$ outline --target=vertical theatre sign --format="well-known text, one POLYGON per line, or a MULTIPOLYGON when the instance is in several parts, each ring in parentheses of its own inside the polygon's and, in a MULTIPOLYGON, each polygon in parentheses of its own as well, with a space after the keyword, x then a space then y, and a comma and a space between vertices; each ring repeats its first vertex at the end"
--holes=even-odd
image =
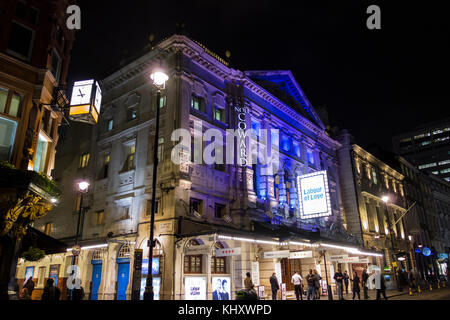
POLYGON ((247 165, 247 159, 246 138, 247 123, 246 122, 246 114, 248 113, 248 109, 242 101, 241 99, 238 99, 238 104, 234 107, 237 117, 237 130, 239 139, 238 146, 238 153, 239 163, 242 167, 247 165))
POLYGON ((306 219, 330 216, 332 213, 330 202, 327 173, 326 171, 320 171, 297 177, 298 189, 298 194, 300 201, 300 207, 301 219, 306 219))

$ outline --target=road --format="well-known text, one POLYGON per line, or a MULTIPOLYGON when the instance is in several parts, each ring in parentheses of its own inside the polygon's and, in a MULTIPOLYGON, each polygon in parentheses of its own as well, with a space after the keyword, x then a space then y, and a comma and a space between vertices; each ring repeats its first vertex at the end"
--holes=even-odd
POLYGON ((450 300, 450 288, 443 288, 439 289, 433 289, 433 291, 424 291, 421 293, 414 293, 413 296, 406 295, 402 295, 389 298, 389 293, 388 295, 388 299, 391 300, 450 300))

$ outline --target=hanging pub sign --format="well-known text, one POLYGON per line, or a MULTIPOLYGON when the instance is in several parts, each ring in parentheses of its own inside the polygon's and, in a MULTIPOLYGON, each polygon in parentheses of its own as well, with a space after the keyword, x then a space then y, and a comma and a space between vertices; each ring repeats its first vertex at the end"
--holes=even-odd
POLYGON ((299 187, 298 190, 298 194, 300 201, 300 207, 301 219, 306 219, 330 216, 332 213, 329 193, 327 171, 320 171, 300 176, 298 176, 297 181, 299 187))
POLYGON ((91 124, 97 124, 101 106, 102 95, 100 87, 97 81, 90 79, 92 80, 79 81, 75 82, 73 87, 70 105, 69 118, 74 121, 83 122, 91 124))

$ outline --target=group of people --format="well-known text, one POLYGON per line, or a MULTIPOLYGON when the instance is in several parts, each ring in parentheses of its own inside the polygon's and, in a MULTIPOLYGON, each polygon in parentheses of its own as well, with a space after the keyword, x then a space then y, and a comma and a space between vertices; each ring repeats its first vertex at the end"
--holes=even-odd
MULTIPOLYGON (((369 299, 368 291, 368 287, 369 275, 366 268, 364 268, 360 279, 357 272, 353 270, 353 277, 351 280, 346 270, 343 274, 340 267, 334 276, 334 280, 336 281, 337 291, 340 300, 344 300, 344 285, 345 287, 346 294, 348 294, 348 290, 349 282, 352 281, 352 288, 353 296, 352 298, 354 301, 357 296, 360 301, 360 283, 363 288, 364 294, 364 299, 369 299)), ((382 295, 384 299, 387 300, 386 291, 385 279, 381 272, 377 271, 373 280, 375 285, 376 293, 377 291, 376 299, 379 300, 382 295)))
MULTIPOLYGON (((307 283, 306 300, 320 300, 320 281, 322 278, 317 270, 310 269, 308 274, 305 278, 307 283)), ((291 281, 294 286, 295 295, 297 300, 303 300, 304 288, 303 284, 303 280, 301 276, 297 270, 292 277, 291 281)))
MULTIPOLYGON (((35 288, 35 284, 32 278, 33 277, 29 277, 24 283, 20 290, 17 277, 14 281, 14 290, 19 300, 32 300, 32 295, 35 288)), ((47 301, 60 300, 61 295, 61 291, 58 287, 54 285, 55 281, 51 278, 47 279, 47 280, 41 296, 41 300, 47 301)), ((79 289, 74 289, 68 292, 72 295, 69 299, 74 300, 82 300, 84 297, 84 290, 81 286, 79 289)))

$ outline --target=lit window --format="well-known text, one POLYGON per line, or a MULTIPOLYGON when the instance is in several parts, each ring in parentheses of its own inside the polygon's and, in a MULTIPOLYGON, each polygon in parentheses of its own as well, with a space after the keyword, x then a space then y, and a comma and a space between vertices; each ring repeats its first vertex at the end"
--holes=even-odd
POLYGON ((271 129, 271 144, 277 148, 279 147, 279 130, 277 129, 271 129))
POLYGON ((110 158, 110 154, 106 154, 108 155, 105 155, 103 169, 103 174, 102 178, 104 179, 108 177, 109 168, 110 158))
POLYGON ((50 236, 53 228, 53 224, 51 223, 46 223, 44 232, 45 234, 50 236))
POLYGON ((225 123, 225 116, 224 109, 223 109, 216 107, 214 115, 215 120, 219 121, 223 123, 225 123))
POLYGON ((17 122, 1 117, 0 118, 0 161, 4 160, 9 161, 12 155, 14 144, 15 137, 17 126, 17 122))
POLYGON ((202 269, 202 255, 185 255, 184 260, 184 273, 201 273, 202 269))
POLYGON ((288 136, 283 135, 282 138, 282 149, 285 151, 290 151, 290 141, 288 136))
POLYGON ((103 211, 96 212, 96 216, 94 217, 96 217, 95 222, 96 225, 103 225, 104 221, 104 211, 102 210, 103 211))
POLYGON ((419 169, 424 169, 432 167, 437 166, 437 164, 435 161, 434 163, 430 163, 421 165, 418 166, 419 169))
POLYGON ((204 106, 203 99, 199 97, 195 96, 192 96, 191 99, 191 108, 199 111, 204 112, 204 106))
POLYGON ((34 167, 34 171, 39 172, 44 172, 47 159, 47 158, 49 142, 47 138, 46 138, 40 133, 39 135, 38 142, 35 154, 34 167))
POLYGON ((437 165, 443 165, 450 164, 450 160, 445 160, 437 163, 439 164, 437 165))
POLYGON ((112 119, 108 121, 107 130, 110 131, 113 129, 113 120, 112 119))
POLYGON ((38 272, 38 287, 40 287, 44 286, 45 275, 46 271, 46 267, 44 265, 43 267, 39 267, 38 272))
POLYGON ((298 157, 299 159, 301 156, 301 151, 300 144, 296 142, 294 142, 293 145, 294 151, 294 155, 298 157))
POLYGON ((88 166, 90 155, 89 153, 86 153, 80 156, 79 168, 86 168, 88 166))
POLYGON ((449 173, 450 172, 450 168, 442 170, 439 172, 442 174, 449 173))
POLYGON ((160 98, 160 108, 161 108, 165 107, 167 103, 167 99, 166 95, 161 95, 160 98))
POLYGON ((0 113, 5 113, 6 109, 6 104, 8 96, 8 90, 0 87, 0 113))
POLYGON ((52 54, 51 68, 50 70, 56 81, 57 82, 59 82, 61 67, 61 59, 58 53, 54 47, 52 54))
POLYGON ((374 184, 377 184, 378 180, 377 182, 377 175, 375 169, 372 169, 372 176, 374 184))
POLYGON ((314 155, 313 151, 309 150, 308 149, 307 154, 308 163, 312 165, 315 163, 314 156, 314 155))

